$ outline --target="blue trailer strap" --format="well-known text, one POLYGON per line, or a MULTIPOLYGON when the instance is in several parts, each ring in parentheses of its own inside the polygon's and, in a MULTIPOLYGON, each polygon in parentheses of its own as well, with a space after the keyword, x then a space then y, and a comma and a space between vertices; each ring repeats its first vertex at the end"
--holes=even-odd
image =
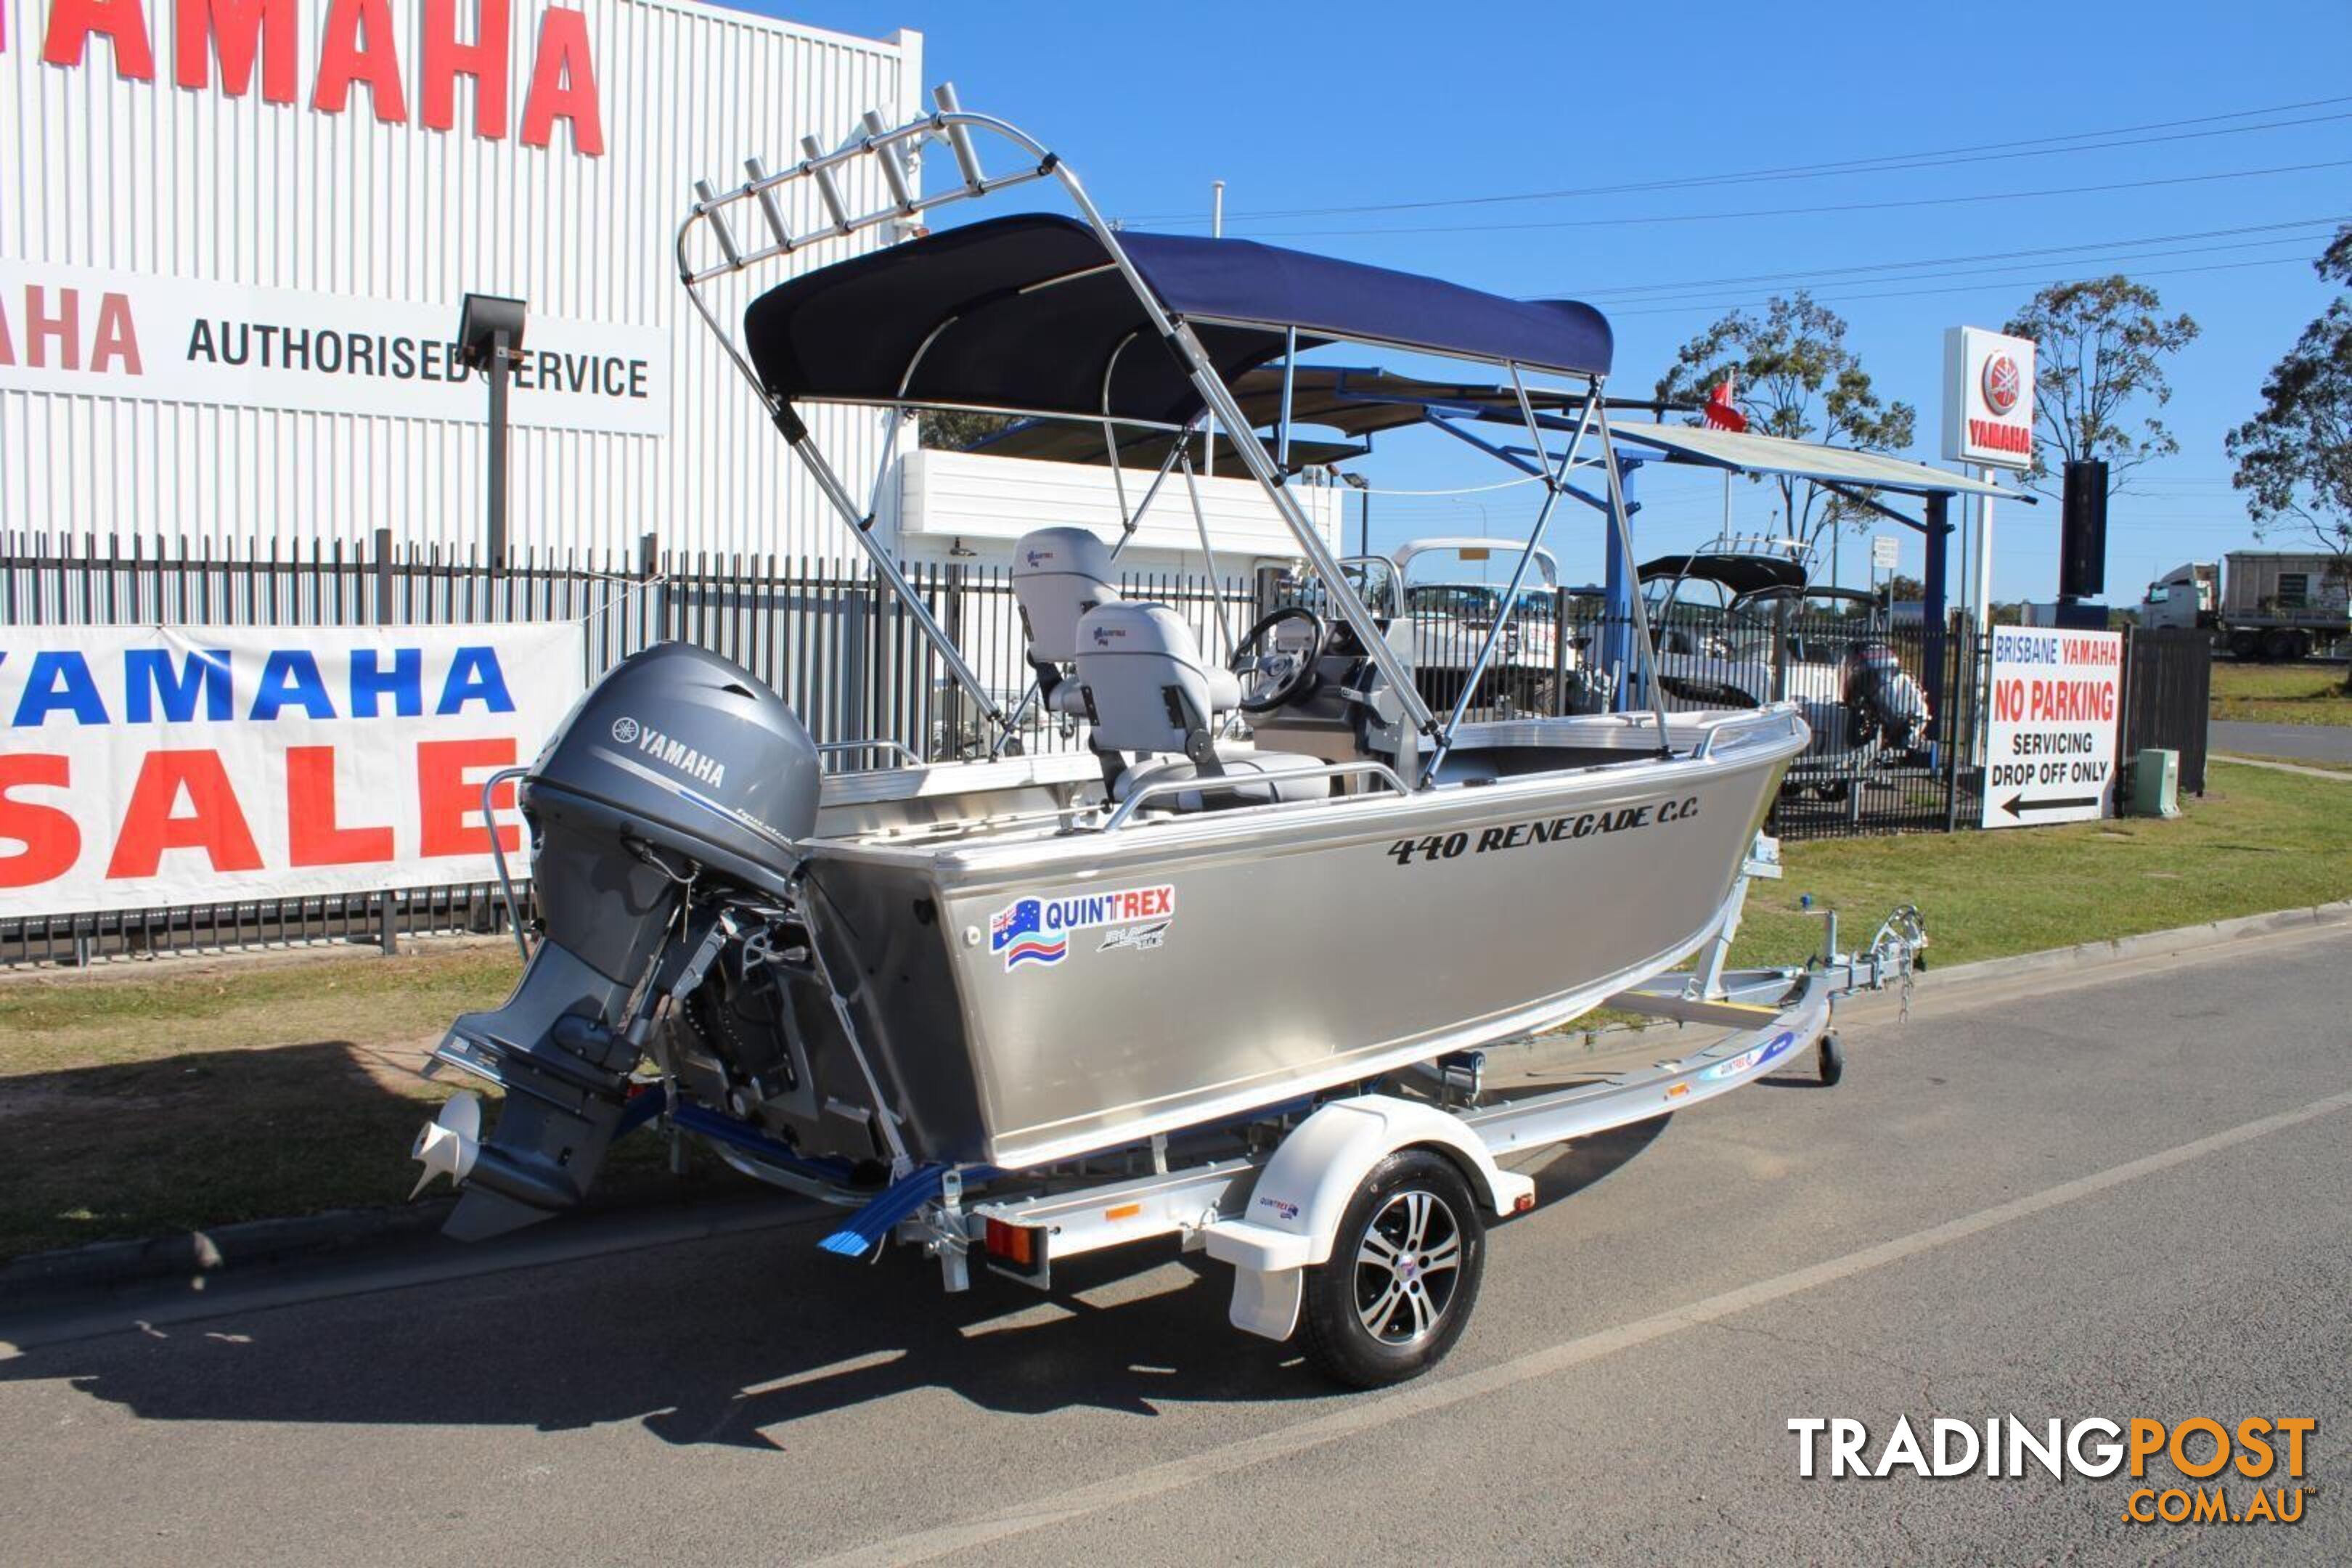
POLYGON ((940 1163, 928 1163, 919 1166, 870 1201, 836 1230, 824 1237, 818 1245, 823 1250, 851 1258, 864 1257, 896 1226, 925 1204, 940 1196, 943 1176, 950 1166, 940 1163))
POLYGON ((855 1167, 847 1161, 835 1156, 809 1157, 743 1122, 691 1101, 681 1100, 673 1112, 674 1123, 688 1131, 738 1147, 767 1163, 835 1186, 851 1186, 855 1180, 855 1167))
POLYGON ((612 1136, 615 1139, 654 1120, 662 1110, 666 1096, 659 1084, 646 1084, 638 1088, 632 1093, 616 1122, 612 1136))

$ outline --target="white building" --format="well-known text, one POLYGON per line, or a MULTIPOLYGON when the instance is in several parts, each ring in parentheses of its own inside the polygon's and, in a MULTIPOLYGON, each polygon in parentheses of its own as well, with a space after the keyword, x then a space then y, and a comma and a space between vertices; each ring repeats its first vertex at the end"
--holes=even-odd
MULTIPOLYGON (((676 277, 672 243, 697 177, 734 184, 749 154, 783 167, 806 131, 831 144, 868 108, 900 121, 924 104, 921 36, 856 39, 688 0, 276 0, 267 7, 205 0, 0 0, 0 530, 167 537, 217 555, 392 531, 397 541, 472 550, 484 541, 483 387, 452 364, 458 301, 468 291, 521 296, 532 310, 514 410, 511 540, 517 550, 582 547, 625 555, 649 531, 668 548, 846 558, 849 542, 688 307, 676 277)), ((959 539, 986 558, 1039 522, 1115 521, 1107 472, 924 455, 883 494, 908 497, 904 552, 942 555, 959 539)), ((1294 552, 1270 511, 1241 480, 1209 485, 1223 569, 1294 552)), ((832 411, 813 425, 845 474, 869 474, 882 449, 878 415, 832 411)), ((1190 546, 1190 509, 1164 496, 1139 563, 1190 546)), ((871 235, 814 253, 819 265, 877 240, 871 235)), ((1307 490, 1332 523, 1337 497, 1307 490)))

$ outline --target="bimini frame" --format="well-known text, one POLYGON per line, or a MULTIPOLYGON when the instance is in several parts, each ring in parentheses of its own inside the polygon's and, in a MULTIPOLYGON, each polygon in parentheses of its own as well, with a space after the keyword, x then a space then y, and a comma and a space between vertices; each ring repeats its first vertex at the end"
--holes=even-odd
MULTIPOLYGON (((1414 787, 1430 788, 1463 723, 1471 697, 1507 629, 1519 592, 1571 473, 1597 463, 1604 469, 1611 532, 1630 580, 1635 566, 1622 483, 1609 433, 1602 374, 1584 374, 1572 436, 1555 464, 1547 453, 1538 419, 1519 363, 1458 353, 1450 356, 1507 369, 1543 481, 1544 497, 1497 616, 1452 710, 1442 721, 1422 699, 1410 671, 1288 489, 1280 456, 1269 451, 1194 332, 1194 321, 1166 310, 1067 163, 1008 121, 961 110, 951 84, 934 90, 933 112, 892 128, 868 110, 858 133, 830 153, 804 135, 801 163, 772 174, 757 157, 745 160, 745 183, 721 193, 703 180, 675 242, 679 275, 696 309, 863 550, 957 679, 1001 731, 996 749, 1012 734, 1029 699, 1008 713, 994 699, 873 532, 875 510, 859 506, 789 400, 772 394, 705 292, 709 283, 882 225, 906 223, 934 208, 1046 179, 1055 180, 1134 295, 1148 326, 1175 353, 1203 406, 1202 415, 1223 431, 1289 531, 1315 577, 1388 683, 1415 730, 1431 742, 1414 787), (955 189, 918 195, 912 154, 935 138, 950 147, 961 179, 955 189), (839 175, 860 159, 874 160, 889 199, 863 214, 851 211, 839 175), (975 132, 1008 142, 1025 162, 1009 174, 991 175, 981 163, 975 132), (813 191, 825 221, 796 233, 788 222, 782 195, 813 191), (1598 433, 1599 457, 1582 456, 1586 437, 1598 433)), ((1099 422, 1112 448, 1127 539, 1143 511, 1128 514, 1116 452, 1117 426, 1157 430, 1177 437, 1144 500, 1147 508, 1204 418, 1179 426, 1112 416, 1108 368, 1099 422)), ((1661 751, 1668 749, 1646 607, 1634 596, 1633 618, 1661 751)), ((883 460, 887 471, 904 415, 919 405, 904 397, 927 350, 954 320, 950 317, 919 344, 900 376, 883 460)), ((1276 441, 1287 454, 1297 329, 1288 328, 1284 392, 1276 441)), ((1065 412, 990 407, 973 412, 1068 419, 1065 412)), ((1265 331, 1268 323, 1202 318, 1202 323, 1265 331)), ((1426 353, 1426 347, 1375 343, 1426 353)))

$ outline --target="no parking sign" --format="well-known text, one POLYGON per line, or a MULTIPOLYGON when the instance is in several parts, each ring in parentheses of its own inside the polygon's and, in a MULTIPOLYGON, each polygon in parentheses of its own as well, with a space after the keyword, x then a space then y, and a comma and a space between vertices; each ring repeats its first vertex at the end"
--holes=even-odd
POLYGON ((2100 818, 2110 814, 2116 768, 2122 646, 2120 633, 1998 626, 1993 633, 1982 826, 1991 828, 2100 818))

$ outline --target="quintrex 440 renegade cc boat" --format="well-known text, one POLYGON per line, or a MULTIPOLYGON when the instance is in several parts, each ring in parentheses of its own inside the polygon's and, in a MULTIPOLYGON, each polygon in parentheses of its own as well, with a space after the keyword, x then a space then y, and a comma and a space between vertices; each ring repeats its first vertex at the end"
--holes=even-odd
POLYGON ((1807 732, 1794 710, 1469 720, 1468 696, 1508 630, 1554 507, 1575 476, 1612 497, 1612 547, 1633 564, 1601 394, 1612 334, 1587 305, 1509 300, 1430 279, 1235 241, 1115 232, 1065 163, 1012 125, 959 110, 944 88, 932 115, 858 137, 697 201, 677 241, 687 287, 788 442, 998 737, 968 759, 831 775, 794 712, 740 668, 695 647, 659 645, 614 668, 572 711, 522 780, 541 934, 507 1005, 457 1019, 436 1058, 504 1089, 495 1129, 464 1096, 419 1138, 418 1157, 462 1187, 449 1233, 482 1238, 577 1204, 614 1136, 644 1122, 705 1140, 738 1169, 851 1210, 825 1248, 859 1257, 893 1237, 925 1247, 960 1289, 971 1258, 1043 1285, 1054 1260, 1129 1239, 1173 1236, 1237 1267, 1233 1321, 1279 1341, 1303 1323, 1313 1360, 1345 1381, 1389 1383, 1432 1365, 1463 1330, 1483 1267, 1482 1218, 1532 1207, 1532 1184, 1496 1157, 1697 1103, 1817 1045, 1831 1073, 1830 996, 1905 973, 1919 933, 1898 918, 1863 953, 1806 969, 1726 976, 1721 963, 1767 805, 1807 732), (1016 547, 1016 583, 1035 685, 1005 712, 863 526, 866 514, 813 442, 801 410, 823 403, 1012 413, 1161 437, 1160 479, 1213 419, 1292 531, 1329 614, 1294 605, 1267 615, 1217 668, 1172 612, 1118 592, 1115 542, 1046 525, 1016 547), (1405 658, 1282 483, 1289 416, 1262 440, 1232 399, 1230 378, 1342 339, 1468 359, 1507 371, 1546 479, 1542 503, 1451 712, 1432 711, 1405 658), (1486 1094, 1478 1047, 1560 1024, 1608 1000, 1740 1031, 1680 1059, 1531 1099, 1486 1094), (1012 185, 1056 181, 1079 216, 1015 215, 935 234, 797 276, 749 301, 739 340, 710 299, 712 286, 816 244, 1012 185), (1031 702, 1084 725, 1087 752, 1032 756, 1007 743, 1031 702), (952 153, 958 186, 918 196, 908 153, 934 138, 952 153), (1574 415, 1538 416, 1525 388, 1538 376, 1570 382, 1574 415), (1018 166, 987 174, 982 143, 1009 145, 1018 166), (1713 938, 1702 973, 1662 973, 1713 938))

